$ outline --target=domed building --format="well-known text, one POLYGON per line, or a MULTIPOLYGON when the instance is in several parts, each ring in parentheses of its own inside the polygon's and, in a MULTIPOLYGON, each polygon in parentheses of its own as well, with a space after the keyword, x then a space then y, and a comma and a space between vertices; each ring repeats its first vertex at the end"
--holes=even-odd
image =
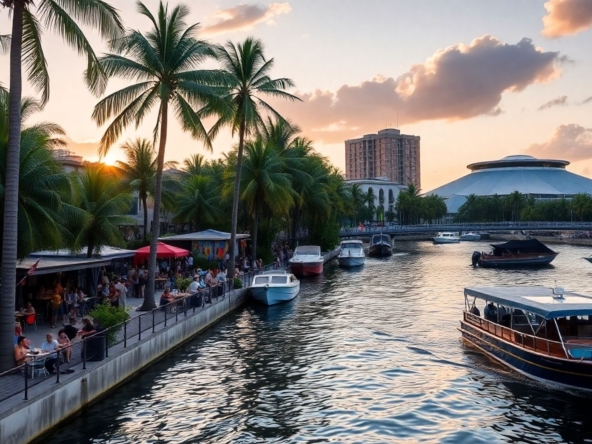
POLYGON ((540 159, 526 155, 512 155, 499 160, 473 163, 467 166, 471 173, 456 180, 430 191, 427 195, 436 194, 445 198, 449 213, 455 214, 466 200, 469 195, 474 194, 478 196, 508 195, 515 191, 531 196, 537 199, 547 199, 570 198, 579 193, 587 193, 592 194, 592 180, 582 176, 567 171, 566 167, 570 162, 562 160, 540 159))

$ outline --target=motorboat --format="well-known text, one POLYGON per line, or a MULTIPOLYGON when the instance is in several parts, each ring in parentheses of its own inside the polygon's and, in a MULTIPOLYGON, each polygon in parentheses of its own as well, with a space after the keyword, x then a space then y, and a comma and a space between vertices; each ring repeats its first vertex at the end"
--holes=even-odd
POLYGON ((289 301, 295 298, 298 294, 300 290, 300 282, 292 273, 287 273, 283 270, 271 270, 263 273, 254 277, 252 285, 248 288, 254 300, 266 305, 274 305, 280 303, 289 301))
POLYGON ((464 340, 498 362, 526 376, 539 381, 555 383, 572 388, 592 390, 592 296, 567 291, 559 287, 474 287, 464 288, 465 307, 459 329, 464 340))
POLYGON ((588 262, 592 263, 592 257, 584 257, 583 259, 587 260, 588 262))
POLYGON ((294 251, 293 255, 289 262, 292 273, 298 276, 318 275, 323 272, 324 257, 321 253, 321 248, 318 246, 298 246, 294 251))
POLYGON ((349 240, 341 242, 340 252, 337 258, 340 266, 345 267, 355 267, 364 265, 365 261, 365 255, 362 241, 356 240, 349 240))
POLYGON ((460 242, 460 238, 458 234, 459 233, 451 232, 442 232, 432 239, 435 244, 443 244, 458 243, 460 242))
POLYGON ((466 232, 461 234, 460 239, 462 241, 479 241, 481 238, 480 234, 473 232, 466 232))
POLYGON ((526 240, 513 240, 500 244, 491 244, 493 250, 489 253, 474 251, 472 257, 473 266, 477 265, 487 268, 521 267, 532 266, 544 266, 550 264, 559 253, 553 251, 536 239, 530 239, 526 240))
POLYGON ((379 234, 374 234, 372 237, 369 249, 369 256, 379 257, 392 256, 392 245, 390 235, 381 233, 379 234))

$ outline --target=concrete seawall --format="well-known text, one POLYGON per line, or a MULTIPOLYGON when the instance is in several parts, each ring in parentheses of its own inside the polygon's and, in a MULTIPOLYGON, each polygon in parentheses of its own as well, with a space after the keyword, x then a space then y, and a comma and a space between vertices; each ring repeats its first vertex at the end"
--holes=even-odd
POLYGON ((81 411, 86 406, 95 401, 177 347, 244 304, 247 298, 247 288, 230 293, 207 308, 192 314, 167 327, 161 327, 153 333, 143 335, 142 340, 119 350, 115 347, 110 352, 110 356, 103 361, 89 364, 86 370, 77 369, 75 374, 64 376, 60 383, 48 385, 49 381, 38 385, 29 390, 29 400, 23 400, 21 394, 4 401, 0 414, 0 444, 15 444, 26 443, 39 438, 67 419, 81 411))

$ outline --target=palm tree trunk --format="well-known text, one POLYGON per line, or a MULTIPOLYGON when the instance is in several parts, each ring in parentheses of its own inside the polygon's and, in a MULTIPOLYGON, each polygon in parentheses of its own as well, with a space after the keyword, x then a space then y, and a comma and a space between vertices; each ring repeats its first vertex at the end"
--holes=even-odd
POLYGON ((236 254, 235 249, 237 230, 239 197, 243 155, 244 148, 245 124, 245 119, 242 117, 239 132, 239 143, 237 157, 236 174, 234 188, 231 225, 231 233, 229 249, 230 254, 228 268, 228 278, 232 281, 235 276, 235 260, 236 254))
POLYGON ((138 311, 148 311, 156 308, 155 295, 155 277, 157 249, 158 238, 160 233, 160 214, 162 187, 162 180, 167 133, 168 113, 168 98, 162 98, 161 110, 160 135, 155 188, 153 216, 153 220, 151 230, 150 251, 148 265, 148 276, 146 284, 145 295, 143 303, 138 311))
POLYGON ((11 48, 10 53, 10 72, 9 123, 9 135, 6 164, 4 198, 4 224, 2 254, 2 293, 0 299, 0 371, 6 370, 14 366, 13 349, 14 321, 13 313, 15 308, 18 219, 18 195, 20 156, 21 115, 22 77, 22 41, 24 0, 16 0, 14 4, 13 11, 11 48))
POLYGON ((144 229, 143 238, 145 242, 147 238, 147 225, 148 221, 147 208, 147 198, 144 196, 142 196, 143 216, 144 229))
POLYGON ((258 233, 258 229, 260 213, 260 208, 256 207, 255 210, 255 214, 253 226, 253 239, 252 258, 252 262, 257 260, 257 247, 258 233))

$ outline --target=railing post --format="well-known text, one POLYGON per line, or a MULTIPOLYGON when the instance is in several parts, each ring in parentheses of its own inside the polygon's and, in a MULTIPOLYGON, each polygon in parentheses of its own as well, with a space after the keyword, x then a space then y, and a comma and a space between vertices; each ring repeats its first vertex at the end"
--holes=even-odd
POLYGON ((26 361, 25 363, 24 369, 25 373, 24 375, 25 379, 24 400, 27 400, 28 398, 28 379, 29 365, 26 361))
POLYGON ((138 341, 142 340, 141 339, 141 330, 142 332, 141 325, 141 321, 142 317, 141 315, 139 316, 138 317, 139 330, 138 335, 138 341))
POLYGON ((57 374, 56 380, 56 384, 60 382, 60 368, 61 352, 59 351, 57 352, 56 353, 57 358, 56 365, 56 376, 57 374))
POLYGON ((86 356, 87 350, 87 341, 86 339, 87 338, 83 339, 83 370, 87 369, 86 368, 86 360, 87 354, 86 356))
POLYGON ((170 303, 164 306, 164 326, 166 329, 167 323, 167 310, 170 310, 170 303))
POLYGON ((123 325, 124 335, 124 348, 126 348, 127 344, 127 324, 128 320, 124 321, 124 327, 123 325))
POLYGON ((155 315, 156 309, 153 309, 152 312, 152 331, 154 334, 155 330, 155 315))
POLYGON ((176 307, 175 308, 175 323, 179 322, 178 321, 178 311, 179 309, 178 302, 175 302, 176 307))

